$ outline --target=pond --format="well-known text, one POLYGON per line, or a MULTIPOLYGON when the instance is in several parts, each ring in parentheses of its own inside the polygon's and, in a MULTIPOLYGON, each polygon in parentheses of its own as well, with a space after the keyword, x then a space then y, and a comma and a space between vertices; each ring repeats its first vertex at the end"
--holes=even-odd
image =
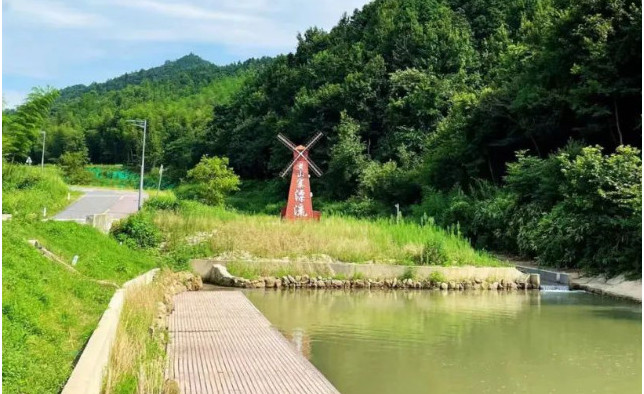
POLYGON ((642 314, 641 305, 580 292, 491 292, 385 291, 262 291, 246 291, 249 300, 344 394, 390 393, 640 393, 642 389, 642 314))

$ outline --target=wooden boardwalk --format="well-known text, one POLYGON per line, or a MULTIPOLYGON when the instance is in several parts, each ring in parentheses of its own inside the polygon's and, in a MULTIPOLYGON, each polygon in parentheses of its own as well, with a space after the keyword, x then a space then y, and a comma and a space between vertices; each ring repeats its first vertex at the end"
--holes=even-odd
POLYGON ((174 298, 175 308, 169 319, 170 344, 167 377, 178 382, 182 394, 239 393, 277 393, 281 394, 294 393, 316 394, 339 393, 329 381, 281 335, 240 291, 201 291, 181 293, 174 298))

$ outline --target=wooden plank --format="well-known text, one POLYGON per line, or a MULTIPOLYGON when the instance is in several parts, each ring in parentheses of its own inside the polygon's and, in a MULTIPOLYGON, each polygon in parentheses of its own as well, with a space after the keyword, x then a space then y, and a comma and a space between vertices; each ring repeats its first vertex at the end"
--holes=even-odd
POLYGON ((174 297, 174 309, 169 318, 170 343, 168 347, 169 358, 167 372, 167 378, 176 380, 183 394, 239 394, 243 393, 274 394, 322 394, 339 393, 323 375, 281 335, 240 291, 202 291, 182 293, 174 297))

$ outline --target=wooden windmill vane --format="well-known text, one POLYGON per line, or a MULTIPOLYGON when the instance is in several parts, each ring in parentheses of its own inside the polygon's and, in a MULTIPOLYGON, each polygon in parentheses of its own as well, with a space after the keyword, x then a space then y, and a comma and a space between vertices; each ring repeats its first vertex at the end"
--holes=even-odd
POLYGON ((282 210, 281 217, 290 220, 301 220, 312 219, 319 220, 320 215, 319 211, 313 211, 312 202, 312 195, 310 187, 310 177, 309 170, 319 177, 323 174, 319 167, 308 157, 310 148, 315 144, 324 136, 319 131, 305 146, 299 145, 297 146, 281 133, 277 135, 278 140, 293 152, 293 159, 290 163, 279 175, 284 178, 292 169, 292 174, 287 206, 282 210))

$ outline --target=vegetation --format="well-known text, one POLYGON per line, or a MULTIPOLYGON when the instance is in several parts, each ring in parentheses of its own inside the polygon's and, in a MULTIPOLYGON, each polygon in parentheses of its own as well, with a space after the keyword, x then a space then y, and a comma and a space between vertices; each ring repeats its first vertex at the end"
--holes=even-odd
POLYGON ((160 312, 165 313, 165 308, 159 312, 159 304, 165 305, 164 295, 172 285, 173 275, 172 271, 162 269, 150 285, 130 287, 125 293, 125 298, 116 337, 110 354, 110 358, 106 373, 102 392, 106 394, 147 393, 163 393, 166 353, 165 349, 168 341, 167 331, 157 326, 155 320, 160 312), (152 326, 154 331, 150 332, 152 326))
POLYGON ((107 306, 114 290, 113 286, 97 284, 93 279, 122 283, 158 265, 158 259, 153 255, 130 249, 92 228, 69 222, 40 221, 41 207, 47 206, 50 212, 66 203, 67 187, 56 170, 49 167, 43 169, 22 165, 14 165, 4 162, 3 167, 3 212, 14 213, 14 220, 3 222, 2 231, 3 248, 2 261, 3 272, 2 297, 3 393, 45 393, 60 392, 82 350, 107 306), (30 239, 35 239, 62 259, 70 263, 75 255, 79 256, 75 269, 84 275, 77 275, 48 259, 26 242, 30 239))
MULTIPOLYGON (((311 155, 329 173, 311 182, 317 203, 326 214, 366 217, 391 216, 397 203, 407 218, 461 230, 475 245, 538 258, 542 264, 582 268, 593 272, 641 274, 641 237, 636 234, 641 213, 630 193, 642 193, 632 175, 641 173, 641 4, 633 0, 569 2, 545 0, 516 0, 491 2, 452 0, 376 0, 344 17, 328 32, 314 27, 299 35, 296 51, 282 56, 219 67, 190 55, 156 68, 124 75, 102 84, 64 88, 57 100, 53 91, 38 92, 14 112, 7 112, 6 157, 20 160, 39 151, 36 132, 44 121, 48 130, 47 160, 58 161, 64 152, 86 152, 91 163, 132 165, 139 161, 140 133, 124 120, 141 117, 149 120, 149 164, 154 170, 163 163, 169 183, 178 186, 203 157, 229 157, 229 164, 242 179, 240 191, 226 201, 242 211, 277 214, 288 188, 287 180, 274 180, 291 157, 274 137, 280 132, 301 143, 319 130, 326 135, 311 155), (51 105, 51 117, 43 117, 51 105)), ((449 259, 449 254, 425 239, 417 261, 449 259)), ((205 201, 205 187, 188 182, 178 193, 205 201)), ((219 194, 212 203, 222 203, 219 194)))
POLYGON ((43 209, 47 207, 47 212, 50 216, 70 202, 66 200, 69 190, 62 179, 57 168, 48 166, 43 169, 38 166, 19 165, 3 162, 2 171, 2 212, 10 214, 17 218, 27 218, 34 219, 43 217, 43 209))
POLYGON ((192 199, 210 205, 223 205, 225 196, 232 191, 238 190, 239 178, 228 165, 228 159, 226 158, 204 156, 196 166, 187 172, 187 184, 181 185, 177 191, 178 197, 186 199, 192 199))
POLYGON ((165 236, 166 248, 171 250, 190 243, 205 255, 222 254, 249 253, 254 257, 275 258, 326 255, 343 262, 378 262, 383 263, 493 266, 504 264, 484 253, 476 252, 458 233, 443 230, 431 224, 423 225, 404 221, 398 224, 389 220, 382 219, 371 221, 347 217, 328 217, 319 223, 299 222, 282 222, 277 216, 259 215, 248 215, 232 212, 220 207, 211 207, 189 201, 181 201, 176 210, 152 210, 158 203, 153 199, 146 203, 144 211, 133 217, 139 216, 143 220, 151 220, 165 236), (440 247, 446 258, 439 260, 422 259, 427 242, 440 247))
POLYGON ((76 360, 97 324, 115 289, 110 286, 102 286, 71 273, 59 265, 53 263, 28 244, 23 236, 15 232, 15 226, 9 226, 4 222, 2 232, 3 243, 2 320, 3 373, 2 388, 4 393, 45 393, 60 392, 71 372, 76 360))

